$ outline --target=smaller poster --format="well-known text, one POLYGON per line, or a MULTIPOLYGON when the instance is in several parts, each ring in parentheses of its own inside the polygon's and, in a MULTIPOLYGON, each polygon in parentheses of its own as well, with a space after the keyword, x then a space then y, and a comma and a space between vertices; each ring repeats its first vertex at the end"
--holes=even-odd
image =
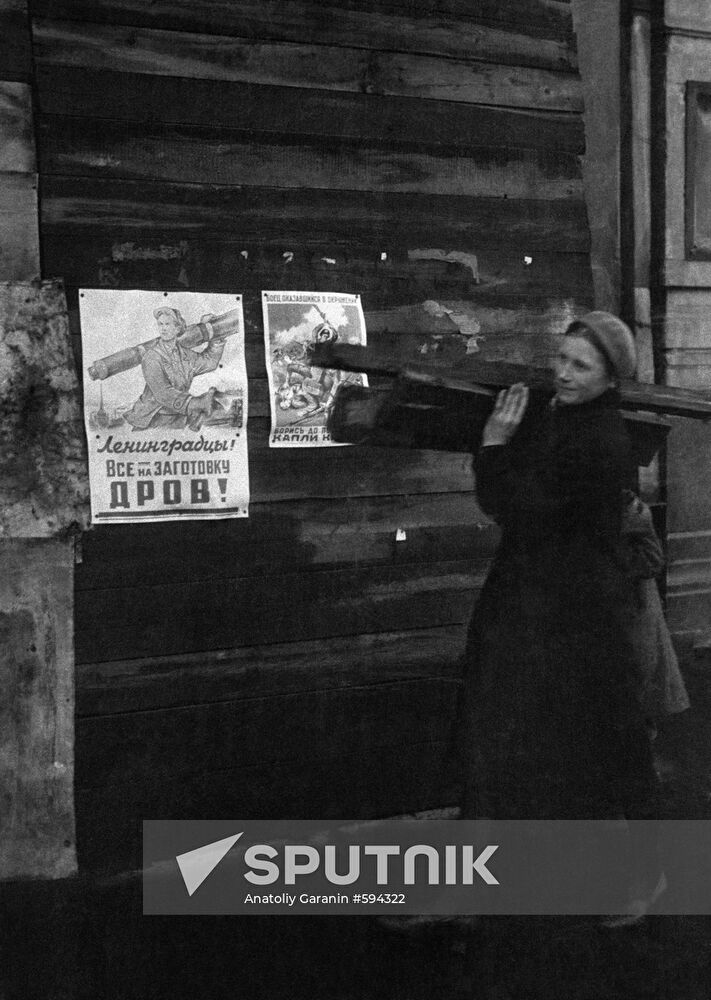
POLYGON ((365 323, 359 295, 329 292, 262 291, 265 345, 271 408, 270 447, 302 447, 339 446, 343 443, 332 440, 326 426, 328 415, 338 387, 347 381, 367 386, 366 375, 319 368, 309 364, 308 347, 315 343, 333 342, 366 345, 365 323))
POLYGON ((241 295, 101 289, 84 289, 80 291, 85 421, 88 443, 92 520, 96 523, 121 523, 248 516, 249 484, 246 429, 248 396, 241 295))

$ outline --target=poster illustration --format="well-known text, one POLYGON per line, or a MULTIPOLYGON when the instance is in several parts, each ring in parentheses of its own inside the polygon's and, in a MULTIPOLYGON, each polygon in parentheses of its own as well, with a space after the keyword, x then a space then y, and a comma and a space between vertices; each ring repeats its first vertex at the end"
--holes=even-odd
POLYGON ((365 324, 359 295, 338 293, 262 291, 265 343, 271 410, 270 447, 342 446, 340 442, 333 442, 325 424, 338 386, 347 381, 367 385, 366 375, 319 368, 309 365, 308 348, 313 343, 335 342, 366 345, 365 324))
POLYGON ((85 422, 88 442, 92 521, 96 523, 119 523, 248 516, 249 486, 246 428, 248 396, 241 295, 101 289, 84 289, 80 291, 85 422))

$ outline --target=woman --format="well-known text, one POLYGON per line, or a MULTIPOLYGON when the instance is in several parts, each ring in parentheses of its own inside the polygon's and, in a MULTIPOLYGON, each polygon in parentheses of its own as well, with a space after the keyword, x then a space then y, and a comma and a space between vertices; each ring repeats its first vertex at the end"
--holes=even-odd
POLYGON ((481 507, 501 525, 502 537, 496 559, 474 610, 468 638, 464 690, 465 817, 575 819, 615 817, 642 818, 653 816, 656 782, 644 721, 635 697, 635 669, 624 620, 631 606, 631 587, 618 558, 624 488, 629 487, 632 470, 630 443, 618 407, 617 379, 632 376, 636 363, 634 341, 627 326, 611 314, 595 311, 570 325, 555 361, 555 393, 551 399, 517 384, 499 395, 475 458, 476 490, 481 507))

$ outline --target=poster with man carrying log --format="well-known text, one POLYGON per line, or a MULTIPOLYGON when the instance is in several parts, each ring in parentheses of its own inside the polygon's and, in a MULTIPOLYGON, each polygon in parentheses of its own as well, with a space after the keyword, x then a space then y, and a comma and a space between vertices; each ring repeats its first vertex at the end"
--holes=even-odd
POLYGON ((101 289, 82 289, 79 298, 82 335, 85 421, 88 441, 92 520, 98 524, 248 516, 249 484, 246 429, 248 389, 245 359, 242 299, 240 295, 101 289))

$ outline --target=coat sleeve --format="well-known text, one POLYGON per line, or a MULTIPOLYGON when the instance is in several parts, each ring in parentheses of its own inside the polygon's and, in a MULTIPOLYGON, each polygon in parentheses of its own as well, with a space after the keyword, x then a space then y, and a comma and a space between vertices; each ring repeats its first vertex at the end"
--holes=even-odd
POLYGON ((475 476, 476 494, 479 505, 483 511, 497 521, 502 518, 506 506, 505 499, 509 494, 510 489, 516 488, 516 478, 511 458, 511 450, 509 445, 479 447, 474 457, 473 467, 475 476))
POLYGON ((630 442, 625 431, 604 429, 599 433, 584 434, 558 456, 556 475, 556 488, 560 519, 564 528, 600 538, 610 547, 617 546, 620 536, 623 504, 623 491, 628 485, 632 466, 630 442))
POLYGON ((516 439, 509 445, 480 448, 474 459, 477 498, 482 509, 504 527, 519 529, 528 535, 558 530, 608 536, 611 541, 619 536, 622 491, 627 482, 630 462, 629 443, 624 434, 595 428, 593 432, 584 431, 546 453, 538 451, 530 436, 523 447, 516 448, 516 439))

